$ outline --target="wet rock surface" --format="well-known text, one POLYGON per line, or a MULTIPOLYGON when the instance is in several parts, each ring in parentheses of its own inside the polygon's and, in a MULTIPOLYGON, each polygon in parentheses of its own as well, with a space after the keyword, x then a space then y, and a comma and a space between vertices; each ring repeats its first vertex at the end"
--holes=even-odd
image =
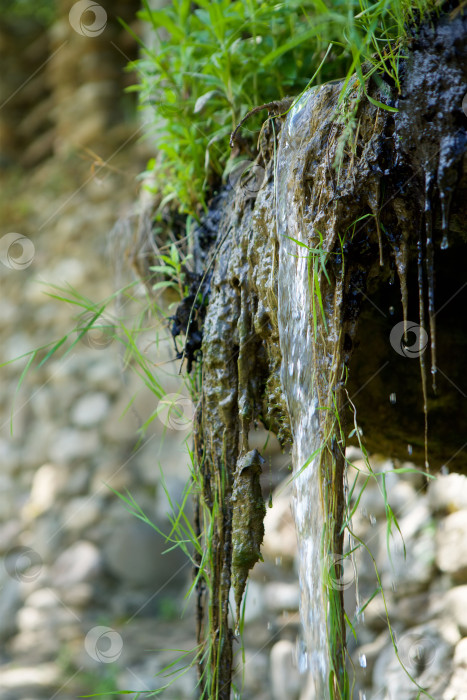
MULTIPOLYGON (((343 458, 338 447, 340 432, 350 426, 367 447, 403 459, 409 457, 436 470, 448 464, 461 471, 466 468, 464 451, 465 417, 460 358, 467 336, 464 324, 457 323, 453 344, 461 352, 449 354, 447 348, 453 337, 451 322, 434 317, 458 297, 448 311, 459 318, 465 292, 459 253, 466 248, 463 235, 450 237, 449 199, 462 192, 465 164, 466 120, 460 104, 466 87, 462 49, 451 51, 448 44, 464 34, 464 18, 455 16, 424 26, 410 47, 411 57, 402 76, 399 112, 394 115, 362 99, 357 111, 358 123, 353 146, 348 142, 335 177, 330 164, 337 160, 344 128, 336 117, 340 85, 327 85, 308 91, 292 109, 285 122, 277 124, 274 139, 280 130, 277 167, 271 168, 271 134, 264 130, 257 165, 264 169, 264 178, 255 198, 242 186, 227 200, 215 245, 211 289, 203 340, 203 386, 198 441, 206 450, 203 471, 205 503, 226 502, 226 508, 217 522, 215 600, 213 609, 222 610, 222 624, 212 615, 211 638, 222 628, 224 650, 231 649, 227 605, 232 548, 236 546, 231 537, 233 476, 238 453, 249 448, 249 426, 258 419, 282 437, 293 434, 299 468, 328 435, 333 464, 318 463, 334 512, 324 515, 324 521, 338 522, 341 517, 343 458), (438 97, 440 102, 457 100, 441 130, 442 111, 432 120, 425 118, 412 139, 414 121, 438 97), (222 494, 217 486, 216 464, 228 467, 222 494), (314 401, 322 412, 302 429, 314 401), (449 98, 444 91, 443 59, 451 79, 449 98), (301 323, 314 308, 314 334, 301 323), (298 245, 309 250, 308 264, 301 264, 298 245), (441 57, 437 71, 429 70, 436 50, 441 57), (272 351, 278 334, 282 358, 272 351), (308 447, 297 449, 299 430, 308 447), (333 410, 339 414, 339 425, 331 425, 333 410), (303 286, 294 283, 294 273, 304 278, 303 286), (312 279, 313 290, 307 295, 307 279, 312 279), (417 341, 409 345, 410 332, 417 341), (441 236, 437 229, 441 213, 441 236), (280 365, 281 383, 276 385, 280 365)), ((433 541, 421 528, 429 508, 421 501, 404 525, 417 540, 411 553, 413 576, 401 572, 398 584, 408 594, 424 591, 432 577, 435 557, 433 541)), ((371 95, 392 107, 397 99, 393 86, 368 84, 371 95)), ((339 527, 330 544, 331 551, 341 550, 339 527)), ((228 679, 231 661, 226 650, 223 677, 228 679)), ((396 498, 403 503, 409 495, 400 487, 396 498)), ((349 88, 348 99, 358 100, 355 86, 349 88)), ((406 561, 403 550, 397 552, 399 566, 406 561)), ((312 521, 311 505, 310 510, 303 529, 312 521)), ((318 628, 316 609, 310 613, 318 628)), ((316 503, 319 490, 310 499, 316 503)))
POLYGON ((381 218, 389 244, 397 253, 389 275, 373 280, 362 308, 358 342, 350 373, 350 393, 361 390, 355 400, 361 425, 370 450, 381 449, 402 459, 412 456, 423 462, 424 403, 428 412, 428 462, 436 470, 446 463, 453 470, 465 472, 465 402, 467 393, 462 363, 456 359, 465 356, 467 340, 463 311, 466 301, 464 258, 466 241, 467 119, 461 105, 467 90, 465 34, 467 30, 466 18, 454 10, 438 21, 434 20, 413 31, 408 60, 402 70, 402 87, 396 103, 399 111, 391 122, 391 135, 386 137, 386 169, 380 181, 385 193, 381 201, 381 218), (406 314, 411 330, 405 346, 401 335, 393 330, 406 314), (372 434, 378 435, 378 444, 373 442, 372 434), (404 279, 407 297, 404 301, 404 279))

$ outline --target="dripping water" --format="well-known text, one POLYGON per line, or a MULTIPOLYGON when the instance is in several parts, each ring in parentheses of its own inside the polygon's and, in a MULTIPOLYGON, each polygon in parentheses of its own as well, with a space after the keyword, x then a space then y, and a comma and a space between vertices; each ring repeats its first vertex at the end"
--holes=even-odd
POLYGON ((428 313, 430 330, 431 352, 431 362, 432 384, 433 390, 436 394, 436 332, 435 313, 434 290, 434 260, 433 237, 433 220, 431 200, 431 196, 434 179, 434 174, 426 170, 425 177, 425 235, 426 257, 426 270, 428 289, 428 313))
POLYGON ((452 195, 452 190, 446 190, 440 187, 439 196, 441 207, 442 229, 442 238, 440 246, 443 251, 449 248, 449 214, 452 195))
MULTIPOLYGON (((423 350, 421 346, 423 334, 420 333, 419 359, 421 375, 423 401, 424 421, 424 437, 425 459, 425 469, 429 470, 428 455, 428 417, 427 394, 426 365, 423 350)), ((417 244, 417 258, 418 280, 419 302, 419 314, 420 326, 423 330, 425 326, 424 283, 423 272, 423 246, 421 233, 420 232, 417 244)))

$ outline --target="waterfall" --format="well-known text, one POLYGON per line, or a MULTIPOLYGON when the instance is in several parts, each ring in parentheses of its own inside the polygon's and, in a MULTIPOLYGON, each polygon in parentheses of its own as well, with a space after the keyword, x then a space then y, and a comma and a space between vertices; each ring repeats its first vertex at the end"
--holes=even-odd
POLYGON ((322 538, 324 518, 320 484, 320 465, 319 452, 322 441, 319 412, 319 400, 314 379, 312 310, 307 249, 298 245, 296 240, 308 246, 313 237, 312 223, 305 221, 303 205, 295 196, 297 189, 290 185, 304 176, 300 148, 308 137, 310 116, 318 93, 312 90, 305 93, 290 112, 283 127, 277 159, 276 182, 276 216, 279 245, 278 304, 278 320, 282 360, 281 379, 289 411, 293 440, 294 512, 299 550, 299 577, 301 593, 301 616, 304 633, 304 652, 300 661, 301 668, 311 673, 314 679, 316 695, 320 700, 328 700, 329 651, 327 637, 325 604, 322 577, 322 538))

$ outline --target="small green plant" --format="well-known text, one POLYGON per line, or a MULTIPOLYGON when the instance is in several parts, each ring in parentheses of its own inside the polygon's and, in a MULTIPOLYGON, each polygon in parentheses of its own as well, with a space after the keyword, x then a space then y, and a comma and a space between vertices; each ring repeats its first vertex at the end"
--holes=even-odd
MULTIPOLYGON (((150 25, 155 37, 152 45, 142 45, 142 57, 129 66, 138 70, 139 84, 130 88, 139 92, 141 105, 153 112, 152 126, 159 153, 148 165, 147 173, 153 174, 154 188, 162 205, 170 202, 181 211, 192 213, 197 218, 206 207, 209 195, 225 176, 230 153, 229 135, 245 114, 255 106, 301 93, 314 75, 317 86, 329 80, 342 79, 339 119, 347 126, 346 140, 354 134, 355 109, 363 95, 380 107, 395 111, 393 106, 376 100, 369 95, 367 84, 372 75, 383 86, 381 75, 399 90, 399 66, 402 59, 407 23, 415 20, 435 6, 435 0, 339 0, 327 4, 322 0, 290 0, 286 2, 243 0, 174 0, 162 10, 151 10, 147 0, 143 0, 144 8, 138 16, 150 25), (358 86, 357 94, 349 101, 349 91, 358 86)), ((241 149, 245 153, 251 152, 257 134, 243 127, 241 149)))
POLYGON ((186 283, 186 271, 185 266, 191 256, 187 256, 182 260, 178 249, 175 244, 170 244, 169 255, 159 254, 159 264, 150 267, 151 271, 162 275, 165 279, 154 283, 152 287, 154 291, 172 289, 178 294, 178 302, 188 294, 188 286, 186 283))
POLYGON ((308 267, 308 280, 310 289, 312 292, 312 314, 314 333, 314 337, 316 340, 318 328, 317 320, 319 311, 324 328, 327 330, 327 325, 321 290, 321 279, 323 275, 330 285, 330 280, 326 266, 327 262, 331 254, 325 251, 323 247, 323 236, 321 232, 317 231, 319 237, 319 241, 316 247, 312 247, 294 238, 288 236, 284 236, 294 242, 299 246, 304 248, 308 251, 307 255, 308 267))

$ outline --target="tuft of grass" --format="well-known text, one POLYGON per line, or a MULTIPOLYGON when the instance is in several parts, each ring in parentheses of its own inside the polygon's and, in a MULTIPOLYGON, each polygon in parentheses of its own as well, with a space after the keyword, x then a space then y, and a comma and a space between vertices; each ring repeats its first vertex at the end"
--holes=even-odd
MULTIPOLYGON (((435 0, 337 0, 327 3, 323 0, 290 0, 286 2, 245 0, 174 0, 162 10, 151 10, 147 0, 143 0, 143 9, 138 16, 150 26, 155 39, 153 46, 146 45, 136 36, 142 47, 142 57, 128 66, 139 74, 139 83, 129 89, 139 92, 141 106, 149 110, 150 118, 149 128, 158 150, 158 156, 150 161, 146 173, 154 175, 153 187, 162 205, 170 203, 181 211, 198 216, 206 209, 208 196, 226 175, 230 156, 229 135, 245 114, 255 106, 302 92, 313 76, 316 85, 340 78, 343 82, 340 100, 340 120, 350 124, 348 138, 353 135, 352 116, 360 99, 364 96, 381 108, 396 111, 393 105, 375 100, 368 92, 368 81, 373 77, 384 87, 382 78, 399 92, 400 88, 399 69, 404 56, 404 44, 408 23, 416 21, 436 5, 435 0), (357 99, 349 100, 349 92, 358 85, 357 99)), ((241 151, 251 153, 257 133, 242 128, 241 151)))

